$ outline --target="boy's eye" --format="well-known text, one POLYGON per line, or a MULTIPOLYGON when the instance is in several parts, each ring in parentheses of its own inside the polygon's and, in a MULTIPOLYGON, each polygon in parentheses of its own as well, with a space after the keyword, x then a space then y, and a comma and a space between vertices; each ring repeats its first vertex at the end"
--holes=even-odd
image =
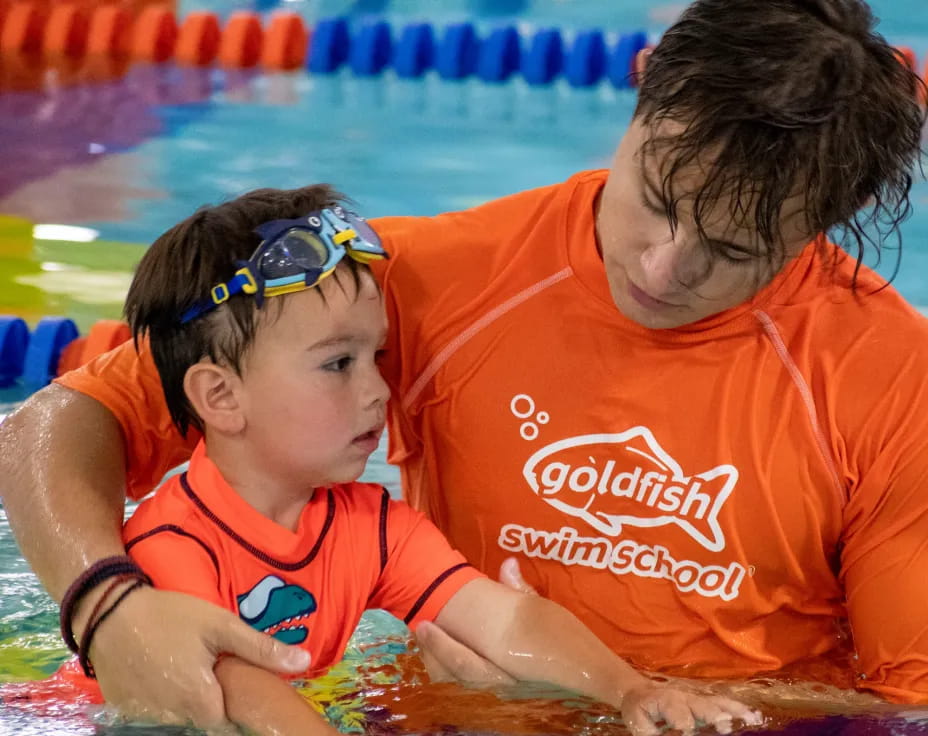
POLYGON ((323 365, 323 369, 334 372, 344 372, 350 367, 354 360, 354 358, 350 356, 342 356, 323 365))

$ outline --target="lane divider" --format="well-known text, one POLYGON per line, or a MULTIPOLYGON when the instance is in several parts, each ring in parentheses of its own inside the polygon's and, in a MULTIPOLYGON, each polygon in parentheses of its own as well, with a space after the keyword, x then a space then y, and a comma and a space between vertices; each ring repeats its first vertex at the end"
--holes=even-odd
POLYGON ((175 60, 181 65, 200 67, 212 65, 215 61, 219 53, 221 37, 221 30, 217 14, 209 12, 192 12, 185 18, 178 31, 175 49, 175 60))
MULTIPOLYGON (((115 0, 89 8, 78 0, 49 4, 41 0, 18 0, 6 5, 0 29, 0 54, 41 58, 50 66, 55 60, 105 56, 126 57, 136 62, 161 63, 171 60, 183 65, 201 67, 215 65, 229 69, 263 68, 272 71, 293 71, 304 68, 315 74, 331 74, 346 68, 359 77, 376 77, 391 68, 399 78, 417 79, 432 70, 443 80, 461 80, 473 77, 489 84, 503 84, 518 75, 531 86, 544 86, 563 78, 570 87, 587 88, 606 82, 621 90, 636 86, 636 57, 648 44, 647 34, 641 30, 615 35, 597 27, 568 34, 551 27, 522 33, 514 24, 493 28, 480 35, 473 23, 456 23, 440 29, 428 23, 412 23, 396 29, 384 19, 374 19, 351 24, 346 16, 324 18, 310 30, 295 11, 277 10, 265 17, 254 11, 236 10, 223 24, 215 13, 206 11, 191 12, 179 23, 171 3, 147 3, 133 15, 115 0)), ((911 47, 898 47, 899 59, 914 71, 918 69, 918 57, 911 47)))
POLYGON ((78 337, 78 329, 72 320, 62 317, 43 317, 30 335, 24 358, 23 373, 21 377, 23 384, 31 389, 38 389, 48 384, 57 374, 58 363, 61 353, 68 344, 78 337))
POLYGON ((116 320, 101 320, 94 324, 86 336, 81 336, 75 323, 68 318, 52 316, 42 318, 31 332, 26 322, 20 317, 9 315, 0 315, 0 387, 9 387, 19 382, 30 390, 37 390, 48 384, 55 377, 85 364, 132 338, 127 323, 116 320))
POLYGON ((90 8, 77 0, 56 3, 49 13, 41 0, 15 0, 7 9, 0 33, 0 52, 39 58, 49 65, 62 58, 77 60, 102 57, 127 58, 134 62, 161 63, 172 60, 181 65, 201 67, 213 65, 235 69, 261 67, 272 72, 305 69, 314 74, 329 74, 347 68, 357 76, 375 77, 392 68, 400 78, 419 78, 433 69, 442 80, 461 80, 472 77, 491 84, 504 83, 519 74, 531 85, 546 85, 563 76, 571 86, 590 87, 608 76, 615 86, 629 86, 634 54, 648 43, 643 31, 621 36, 610 46, 602 29, 578 32, 568 47, 558 29, 542 29, 525 38, 513 24, 495 28, 480 36, 472 23, 457 23, 440 29, 428 23, 412 23, 396 29, 384 20, 370 20, 352 25, 345 16, 324 18, 309 30, 299 14, 280 9, 265 18, 253 11, 235 11, 223 24, 215 12, 193 11, 179 21, 171 4, 146 4, 134 15, 116 1, 90 8))

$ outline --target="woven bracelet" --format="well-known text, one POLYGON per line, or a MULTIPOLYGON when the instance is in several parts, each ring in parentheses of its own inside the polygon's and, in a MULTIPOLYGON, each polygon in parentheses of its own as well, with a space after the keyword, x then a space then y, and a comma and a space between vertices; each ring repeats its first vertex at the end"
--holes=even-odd
POLYGON ((89 622, 88 627, 83 636, 78 653, 79 662, 84 672, 87 676, 95 679, 95 671, 89 659, 89 651, 94 636, 99 627, 116 609, 125 599, 128 595, 144 585, 150 585, 151 581, 147 578, 139 579, 120 594, 109 608, 102 613, 96 620, 89 622))
POLYGON ((87 626, 85 630, 86 637, 86 631, 90 626, 98 617, 112 594, 120 585, 131 580, 142 580, 144 583, 144 578, 136 574, 126 574, 114 576, 110 581, 106 588, 97 601, 87 620, 87 626))
POLYGON ((131 575, 140 579, 145 578, 144 571, 129 557, 124 555, 110 557, 99 560, 82 573, 69 587, 63 598, 60 609, 60 622, 62 637, 65 643, 71 651, 76 653, 80 650, 73 633, 72 621, 75 608, 88 592, 110 578, 122 575, 131 575))

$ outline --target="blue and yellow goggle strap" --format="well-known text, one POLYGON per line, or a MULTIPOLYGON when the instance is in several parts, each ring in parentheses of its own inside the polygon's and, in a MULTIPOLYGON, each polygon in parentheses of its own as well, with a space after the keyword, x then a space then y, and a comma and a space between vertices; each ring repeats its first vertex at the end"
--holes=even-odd
POLYGON ((186 323, 221 305, 231 297, 240 293, 254 295, 260 306, 263 298, 293 293, 313 287, 333 272, 341 260, 348 255, 357 262, 365 264, 389 257, 376 234, 365 221, 354 213, 335 206, 292 220, 276 220, 263 224, 255 230, 263 239, 248 262, 239 262, 241 266, 232 278, 211 288, 209 297, 192 306, 181 317, 181 324, 186 323), (319 267, 303 268, 298 266, 294 274, 276 278, 266 278, 261 272, 262 257, 289 235, 300 230, 312 234, 326 249, 327 257, 319 267))

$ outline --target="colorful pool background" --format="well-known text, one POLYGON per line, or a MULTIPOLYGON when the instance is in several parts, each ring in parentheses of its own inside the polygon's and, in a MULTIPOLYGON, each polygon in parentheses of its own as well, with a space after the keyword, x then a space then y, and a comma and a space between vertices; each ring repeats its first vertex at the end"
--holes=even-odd
MULTIPOLYGON (((518 79, 501 85, 444 82, 433 76, 409 83, 391 75, 365 80, 345 73, 324 77, 299 73, 271 75, 136 65, 118 80, 74 87, 50 73, 38 91, 0 91, 0 214, 24 219, 0 221, 0 313, 20 314, 33 322, 46 313, 72 316, 84 330, 100 317, 116 317, 132 271, 146 243, 201 204, 218 202, 258 186, 289 187, 325 180, 352 197, 366 215, 429 214, 473 205, 508 193, 561 180, 580 169, 606 166, 634 106, 634 93, 602 85, 592 90, 569 89, 563 81, 548 88, 530 88, 518 79), (31 239, 31 223, 75 224, 95 231, 96 242, 31 239)), ((431 21, 438 27, 469 18, 483 31, 505 23, 515 23, 525 37, 539 27, 552 26, 570 33, 596 27, 613 33, 644 29, 656 38, 681 9, 683 3, 597 2, 593 0, 477 1, 314 2, 300 0, 278 4, 301 13, 310 21, 340 13, 358 21, 377 11, 397 28, 411 21, 431 21)), ((904 227, 904 259, 895 285, 915 304, 928 306, 928 186, 920 179, 913 193, 916 214, 904 227)), ((922 61, 928 53, 928 10, 921 0, 877 0, 873 5, 884 33, 894 44, 911 46, 922 61)), ((255 3, 212 0, 182 0, 179 12, 207 8, 226 16, 234 9, 254 9, 255 3)))

